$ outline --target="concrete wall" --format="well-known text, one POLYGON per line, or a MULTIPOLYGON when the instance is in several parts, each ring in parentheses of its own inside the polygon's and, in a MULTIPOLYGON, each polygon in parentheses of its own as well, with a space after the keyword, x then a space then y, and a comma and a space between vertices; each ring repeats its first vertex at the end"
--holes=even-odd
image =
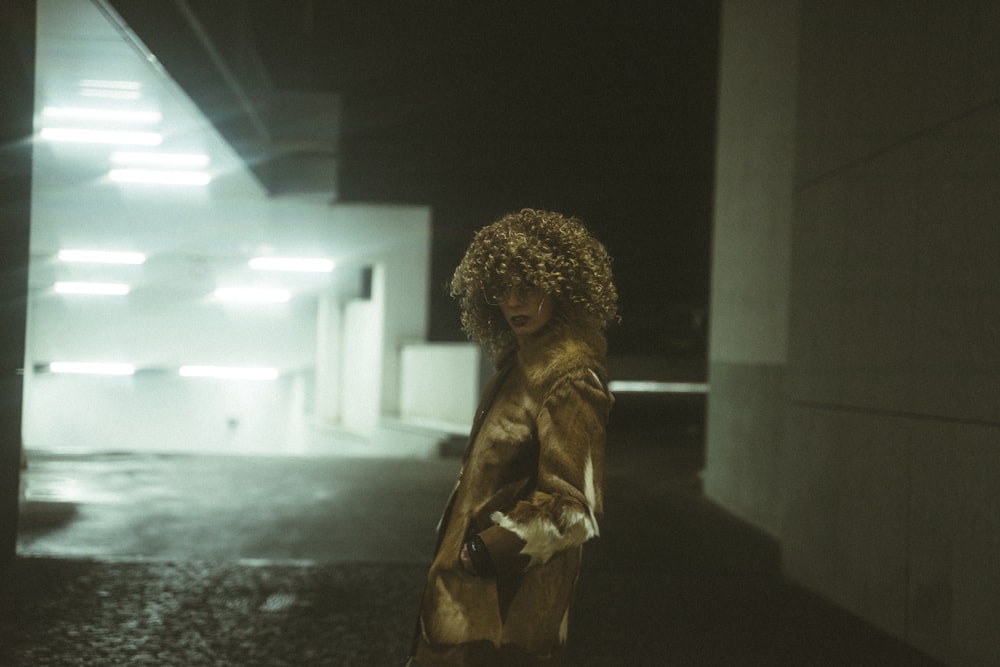
POLYGON ((477 408, 483 382, 481 370, 483 363, 481 348, 476 344, 459 342, 439 343, 415 343, 404 346, 402 351, 400 417, 409 421, 439 428, 444 431, 459 434, 468 434, 477 408))
POLYGON ((708 441, 705 478, 706 491, 731 509, 773 532, 779 531, 781 496, 772 478, 774 465, 783 458, 786 397, 790 232, 792 224, 797 33, 797 2, 734 2, 725 4, 721 29, 718 141, 710 330, 708 441))
MULTIPOLYGON (((402 344, 426 337, 430 224, 429 210, 423 206, 346 205, 261 199, 256 217, 296 220, 273 234, 275 241, 304 248, 300 255, 334 256, 341 238, 344 248, 357 248, 332 276, 281 276, 269 284, 301 289, 290 302, 274 304, 222 304, 205 295, 213 282, 164 288, 154 283, 125 297, 69 298, 56 294, 39 278, 29 301, 23 430, 28 449, 90 449, 246 453, 296 453, 310 450, 309 426, 339 426, 359 436, 372 437, 382 415, 399 415, 402 344), (272 367, 282 372, 276 383, 176 377, 177 368, 189 364, 272 367), (136 377, 66 376, 43 372, 49 361, 128 361, 140 370, 136 377), (374 267, 370 298, 358 298, 358 286, 346 287, 366 265, 374 267), (372 236, 366 247, 352 238, 372 236)), ((153 273, 186 261, 152 257, 153 273)), ((183 265, 169 269, 184 275, 183 265)), ((233 223, 248 219, 234 214, 233 223)), ((325 450, 324 438, 316 445, 325 450)))
POLYGON ((35 377, 25 403, 26 447, 70 452, 113 451, 289 455, 316 451, 309 429, 308 409, 312 407, 313 373, 311 369, 284 374, 277 379, 252 381, 212 378, 184 378, 173 372, 142 372, 130 377, 106 377, 44 374, 35 377))
POLYGON ((25 339, 27 272, 29 247, 32 158, 29 142, 24 140, 32 134, 32 91, 34 83, 32 64, 28 55, 34 52, 35 4, 30 1, 0 5, 0 575, 4 574, 15 553, 21 444, 22 374, 25 339))
POLYGON ((946 4, 740 1, 724 2, 710 382, 707 491, 715 500, 771 532, 781 541, 785 570, 792 579, 951 665, 993 664, 1000 650, 1000 484, 1000 282, 997 270, 1000 253, 1000 4, 985 2, 946 4), (794 161, 789 161, 788 139, 794 137, 794 161), (789 279, 783 296, 779 275, 789 279))

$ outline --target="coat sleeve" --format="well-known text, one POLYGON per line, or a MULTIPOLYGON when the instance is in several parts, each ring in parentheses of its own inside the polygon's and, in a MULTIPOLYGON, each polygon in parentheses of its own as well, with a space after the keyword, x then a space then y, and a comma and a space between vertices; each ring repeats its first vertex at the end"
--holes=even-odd
POLYGON ((599 534, 598 520, 603 513, 602 482, 605 430, 613 398, 593 370, 583 368, 569 373, 554 384, 543 401, 537 420, 539 451, 537 486, 531 494, 507 512, 495 512, 490 516, 494 524, 479 534, 498 575, 511 574, 545 563, 560 551, 577 546, 599 534))

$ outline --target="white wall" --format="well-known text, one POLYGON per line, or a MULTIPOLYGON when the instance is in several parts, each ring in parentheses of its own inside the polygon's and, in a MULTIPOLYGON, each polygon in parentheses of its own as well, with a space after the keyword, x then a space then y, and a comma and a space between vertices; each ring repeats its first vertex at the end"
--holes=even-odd
POLYGON ((706 492, 734 511, 772 532, 779 532, 782 507, 781 485, 774 479, 775 463, 786 455, 785 416, 791 228, 793 220, 798 19, 796 0, 725 3, 722 11, 718 128, 710 326, 709 393, 707 415, 706 492))
MULTIPOLYGON (((338 246, 325 239, 323 225, 329 225, 337 239, 354 243, 340 260, 344 271, 354 276, 365 266, 373 267, 370 299, 359 298, 356 286, 347 289, 335 279, 309 278, 316 284, 284 304, 230 305, 215 302, 209 294, 219 278, 213 274, 176 286, 148 285, 124 297, 81 297, 54 294, 40 277, 32 296, 29 317, 28 368, 54 361, 124 361, 150 371, 131 379, 28 374, 26 381, 25 441, 30 448, 98 447, 115 449, 256 451, 267 441, 278 452, 303 449, 303 425, 337 427, 371 438, 382 414, 399 415, 400 354, 404 341, 422 340, 426 331, 429 263, 429 213, 422 207, 316 205, 284 201, 277 204, 278 213, 257 214, 285 218, 293 211, 296 226, 274 236, 274 244, 333 256, 338 246), (259 382, 237 389, 238 383, 175 378, 176 369, 187 364, 267 366, 282 370, 282 380, 268 388, 259 382), (83 404, 89 420, 106 424, 83 438, 77 433, 83 404), (88 396, 66 410, 76 391, 88 396), (228 426, 234 418, 242 424, 237 430, 228 426), (367 238, 367 245, 358 245, 356 238, 367 238)), ((270 277, 272 283, 291 279, 300 290, 302 277, 270 277)), ((170 258, 150 259, 151 263, 167 264, 170 258)), ((265 212, 276 202, 261 200, 265 212)), ((137 274, 149 268, 128 268, 137 274)))
POLYGON ((429 314, 430 266, 430 211, 425 208, 399 209, 395 214, 403 216, 399 222, 410 230, 412 235, 408 242, 390 247, 380 257, 373 279, 373 300, 382 306, 384 335, 383 346, 381 413, 388 415, 398 415, 400 410, 401 355, 404 344, 426 340, 429 314))
POLYGON ((1000 489, 1000 309, 997 141, 1000 132, 1000 52, 994 46, 1000 30, 1000 5, 993 3, 926 4, 736 1, 724 2, 712 339, 706 491, 716 500, 777 536, 787 576, 949 665, 993 665, 1000 651, 1000 489), (734 252, 737 240, 758 235, 778 250, 734 252), (788 132, 795 132, 794 171, 788 171, 788 132), (771 271, 790 276, 784 299, 778 286, 771 271), (739 281, 756 285, 737 299, 739 281), (761 322, 775 341, 760 343, 761 322))
MULTIPOLYGON (((404 340, 423 340, 426 328, 430 232, 429 211, 423 206, 331 205, 335 185, 311 195, 271 196, 176 83, 138 42, 124 37, 128 29, 113 12, 99 10, 92 3, 63 1, 39 3, 36 104, 39 137, 46 123, 62 123, 46 107, 156 110, 159 115, 141 128, 159 134, 162 142, 149 152, 204 154, 213 180, 205 187, 113 183, 108 174, 122 146, 96 142, 37 140, 34 144, 29 311, 27 324, 24 434, 27 447, 254 451, 267 442, 276 452, 297 448, 305 425, 341 420, 370 429, 382 413, 398 413, 399 349, 404 340), (357 295, 342 291, 338 274, 265 273, 249 270, 246 261, 255 256, 330 257, 352 274, 368 264, 377 268, 371 302, 352 304, 357 295), (270 366, 282 372, 279 381, 243 383, 177 378, 177 367, 188 364, 270 366), (70 377, 33 373, 34 366, 55 361, 106 361, 134 363, 141 371, 132 378, 70 377), (289 304, 227 307, 212 300, 213 289, 228 286, 280 287, 295 293, 289 304), (59 249, 139 250, 149 257, 141 266, 72 265, 56 260, 59 249), (133 288, 126 298, 54 296, 53 283, 68 280, 126 282, 133 288), (132 81, 140 99, 124 101, 80 97, 82 80, 102 78, 132 81)), ((73 118, 73 127, 91 122, 73 118)), ((96 124, 108 130, 108 119, 96 124)))
POLYGON ((370 294, 360 298, 357 289, 329 289, 323 296, 323 309, 317 382, 322 392, 316 409, 322 425, 329 427, 342 427, 353 434, 368 438, 374 437, 381 416, 400 416, 401 352, 407 342, 425 340, 428 319, 430 256, 430 212, 425 206, 359 205, 333 206, 334 225, 345 235, 356 234, 370 245, 347 259, 345 270, 357 271, 364 267, 371 269, 370 294))
MULTIPOLYGON (((238 200, 209 196, 174 201, 160 194, 119 209, 112 205, 119 192, 82 187, 54 193, 38 191, 38 256, 33 264, 26 357, 24 438, 28 448, 89 448, 170 451, 291 452, 305 449, 315 426, 338 426, 370 438, 382 414, 399 414, 400 351, 403 341, 422 340, 426 329, 430 222, 426 207, 334 205, 317 198, 274 199, 243 192, 238 200), (166 209, 177 204, 178 238, 161 229, 146 264, 136 267, 66 267, 41 250, 49 239, 45 220, 56 220, 70 208, 99 210, 104 228, 125 229, 140 209, 157 209, 159 218, 171 219, 166 209), (371 300, 358 300, 357 290, 344 289, 336 272, 332 275, 257 274, 246 270, 246 260, 256 254, 333 257, 353 277, 365 266, 374 266, 371 300), (237 383, 175 377, 178 367, 191 364, 277 367, 282 374, 280 381, 237 383), (135 378, 71 377, 33 373, 34 366, 55 361, 102 361, 134 363, 141 371, 135 378), (249 284, 292 289, 295 295, 287 304, 225 305, 212 299, 215 286, 249 284), (81 297, 55 294, 50 287, 71 272, 74 279, 122 280, 135 286, 126 297, 81 297), (225 235, 202 241, 183 227, 192 224, 204 234, 206 225, 225 235)), ((101 236, 75 247, 106 247, 101 236)))
POLYGON ((317 427, 329 429, 335 428, 341 421, 341 391, 343 367, 343 355, 341 350, 343 326, 342 299, 336 290, 325 290, 318 298, 316 355, 316 385, 314 414, 317 427))
POLYGON ((311 373, 290 373, 274 381, 243 381, 180 377, 172 373, 142 373, 131 377, 100 377, 44 374, 32 381, 32 399, 23 416, 29 425, 27 447, 67 451, 126 451, 248 454, 300 454, 310 451, 306 411, 311 391, 311 373))
POLYGON ((345 310, 341 384, 341 424, 347 431, 370 438, 374 433, 379 421, 381 397, 383 392, 382 378, 384 325, 382 309, 372 300, 355 300, 348 303, 345 310))
POLYGON ((477 408, 482 380, 481 376, 482 356, 480 347, 475 343, 417 343, 404 346, 402 353, 402 362, 400 416, 407 420, 454 433, 468 433, 477 408))

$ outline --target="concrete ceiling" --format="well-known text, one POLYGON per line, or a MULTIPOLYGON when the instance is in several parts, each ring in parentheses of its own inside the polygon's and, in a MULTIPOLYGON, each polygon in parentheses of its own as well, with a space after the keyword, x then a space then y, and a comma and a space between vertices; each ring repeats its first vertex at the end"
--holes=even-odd
POLYGON ((477 185, 493 187, 505 181, 568 183, 605 180, 610 170, 618 180, 711 171, 711 156, 690 148, 703 142, 713 123, 705 92, 714 87, 714 41, 715 3, 698 0, 640 1, 625 5, 597 0, 546 2, 516 0, 500 3, 404 3, 388 0, 358 2, 211 0, 109 0, 227 139, 267 183, 278 175, 281 155, 333 153, 342 159, 337 188, 343 198, 424 201, 477 185))
MULTIPOLYGON (((707 300, 714 151, 714 114, 718 3, 701 0, 645 0, 624 4, 604 0, 412 3, 384 0, 358 2, 215 0, 94 0, 117 13, 270 195, 325 192, 342 202, 375 202, 429 205, 433 211, 432 285, 445 284, 473 229, 499 214, 525 205, 573 212, 589 223, 616 256, 626 324, 617 335, 629 345, 663 347, 663 303, 679 303, 682 311, 703 308, 707 300)), ((452 338, 458 335, 446 294, 433 292, 431 338, 452 338)))
MULTIPOLYGON (((232 143, 167 69, 157 54, 105 0, 38 0, 37 9, 36 91, 30 284, 35 293, 47 293, 55 282, 69 280, 102 281, 118 275, 169 298, 222 283, 261 284, 259 273, 247 270, 247 259, 257 255, 319 256, 361 266, 381 248, 413 242, 390 216, 382 220, 339 214, 329 205, 336 200, 335 160, 331 146, 336 135, 336 116, 324 112, 337 107, 334 94, 304 91, 270 95, 271 103, 282 105, 285 131, 262 126, 254 141, 232 143), (212 179, 207 187, 165 187, 113 183, 109 178, 117 155, 123 151, 202 155, 212 179), (70 265, 55 260, 58 251, 66 248, 140 251, 150 258, 141 268, 70 265), (155 132, 162 140, 154 147, 46 139, 46 131, 71 129, 155 132), (117 114, 139 112, 149 117, 125 119, 89 118, 72 115, 80 110, 117 114), (297 166, 276 170, 261 166, 279 163, 297 166), (310 128, 294 137, 295 128, 310 128), (299 107, 308 107, 309 112, 294 113, 299 107)), ((281 281, 294 290, 313 290, 328 283, 327 277, 288 276, 281 281)), ((252 105, 233 115, 257 113, 260 107, 252 105)))

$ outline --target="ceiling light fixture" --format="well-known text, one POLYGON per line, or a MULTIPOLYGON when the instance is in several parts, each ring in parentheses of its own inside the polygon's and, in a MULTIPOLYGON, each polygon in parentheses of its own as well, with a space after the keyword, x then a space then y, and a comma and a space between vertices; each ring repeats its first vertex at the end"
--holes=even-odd
POLYGON ((49 371, 53 373, 72 374, 115 375, 122 376, 135 374, 135 365, 124 363, 90 362, 53 362, 49 364, 49 371))
POLYGON ((54 286, 55 292, 62 294, 91 295, 101 295, 122 296, 126 295, 130 292, 130 288, 127 284, 117 283, 70 282, 57 282, 54 286))
POLYGON ((277 369, 268 367, 247 367, 200 365, 187 365, 180 368, 178 372, 182 377, 198 377, 222 379, 267 380, 276 380, 279 374, 277 369))
POLYGON ((138 252, 108 251, 73 249, 59 250, 58 259, 65 262, 101 263, 112 264, 130 264, 135 265, 144 264, 147 255, 138 252))
POLYGON ((211 182, 211 177, 207 172, 199 171, 146 170, 142 169, 112 169, 107 173, 110 180, 121 183, 132 183, 166 185, 191 185, 204 186, 211 182))
POLYGON ((107 80, 86 79, 79 81, 79 95, 86 97, 92 97, 108 99, 131 100, 139 99, 142 95, 142 85, 139 81, 121 80, 107 80))
POLYGON ((142 82, 131 80, 115 80, 93 79, 84 79, 79 82, 80 88, 94 88, 118 90, 141 90, 142 86, 142 82))
POLYGON ((207 167, 210 162, 209 156, 201 153, 165 153, 116 151, 111 154, 110 158, 113 163, 123 165, 133 165, 184 168, 190 168, 195 169, 207 167))
POLYGON ((89 120, 155 124, 162 120, 162 115, 159 111, 139 110, 117 110, 94 108, 70 107, 45 107, 42 112, 43 119, 62 119, 89 120))
POLYGON ((141 91, 135 90, 123 90, 95 88, 81 88, 79 94, 84 97, 88 97, 104 99, 127 100, 136 100, 142 97, 141 91))
POLYGON ((250 260, 249 265, 252 269, 258 270, 279 271, 314 272, 329 272, 333 270, 335 265, 333 260, 321 258, 291 258, 269 257, 259 257, 250 260))
POLYGON ((86 143, 120 144, 125 145, 146 145, 153 146, 161 144, 163 140, 162 134, 151 132, 86 129, 82 128, 43 128, 40 133, 42 138, 51 141, 60 141, 86 143))
POLYGON ((215 290, 214 297, 222 301, 233 302, 239 302, 276 303, 280 303, 289 301, 291 297, 291 291, 280 289, 243 287, 223 287, 215 290))

